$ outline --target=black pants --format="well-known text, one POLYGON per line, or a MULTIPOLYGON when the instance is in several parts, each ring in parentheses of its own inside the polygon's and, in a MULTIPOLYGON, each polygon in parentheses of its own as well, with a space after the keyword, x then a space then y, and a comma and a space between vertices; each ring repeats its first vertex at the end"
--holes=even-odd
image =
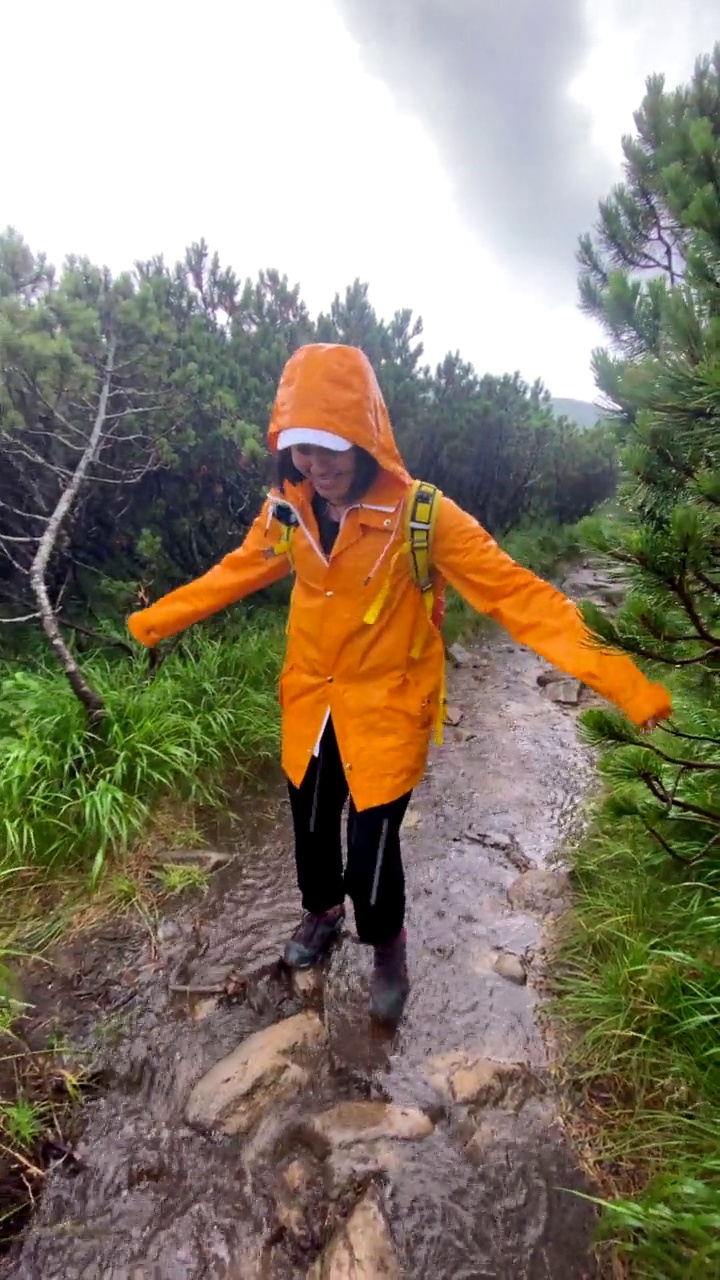
POLYGON ((354 905, 357 930, 361 941, 376 946, 391 941, 403 927, 405 907, 405 887, 399 837, 400 827, 410 799, 410 792, 390 803, 358 812, 350 800, 347 828, 347 865, 344 873, 341 840, 342 810, 349 793, 333 726, 329 719, 321 742, 319 756, 313 759, 299 788, 290 783, 289 790, 294 825, 297 874, 304 910, 320 914, 338 905, 349 895, 354 905))

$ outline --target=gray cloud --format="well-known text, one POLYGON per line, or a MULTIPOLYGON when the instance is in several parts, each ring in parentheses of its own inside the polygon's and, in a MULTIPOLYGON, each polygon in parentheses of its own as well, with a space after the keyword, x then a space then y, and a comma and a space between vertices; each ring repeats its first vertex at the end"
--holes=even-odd
POLYGON ((587 38, 581 0, 337 0, 338 8, 362 50, 366 67, 388 85, 399 105, 419 117, 439 147, 469 223, 513 276, 523 275, 557 301, 575 299, 575 249, 578 236, 595 221, 598 197, 605 194, 614 179, 606 158, 592 150, 588 116, 568 95, 568 86, 585 61, 587 38))

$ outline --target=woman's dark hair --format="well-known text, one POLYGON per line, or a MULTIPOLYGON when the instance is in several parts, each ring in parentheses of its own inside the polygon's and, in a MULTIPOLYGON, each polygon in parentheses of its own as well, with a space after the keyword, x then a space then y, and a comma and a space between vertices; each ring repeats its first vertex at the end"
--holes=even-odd
MULTIPOLYGON (((355 461, 355 476, 348 497, 352 503, 360 500, 368 491, 380 471, 379 463, 369 452, 357 446, 353 446, 355 461)), ((300 484, 305 478, 292 462, 292 452, 289 447, 278 452, 276 468, 277 484, 283 492, 285 483, 300 484)))

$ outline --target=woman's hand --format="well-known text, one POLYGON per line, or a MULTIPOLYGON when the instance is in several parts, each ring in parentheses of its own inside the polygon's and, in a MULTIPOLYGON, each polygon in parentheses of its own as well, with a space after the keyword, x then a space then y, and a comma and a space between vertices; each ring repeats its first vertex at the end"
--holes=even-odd
POLYGON ((655 716, 648 719, 640 725, 640 732, 644 734, 650 733, 661 724, 666 717, 662 716, 655 716))

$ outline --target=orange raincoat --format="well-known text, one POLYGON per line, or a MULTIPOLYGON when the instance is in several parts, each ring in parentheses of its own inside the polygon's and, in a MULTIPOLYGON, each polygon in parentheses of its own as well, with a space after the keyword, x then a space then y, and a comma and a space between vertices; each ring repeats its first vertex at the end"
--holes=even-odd
MULTIPOLYGON (((286 486, 284 496, 299 518, 290 553, 282 548, 282 535, 270 497, 240 546, 204 575, 129 618, 131 633, 149 647, 294 571, 286 657, 280 681, 283 728, 282 763, 288 778, 299 787, 330 712, 351 794, 358 810, 390 802, 416 786, 424 772, 430 735, 438 712, 444 660, 442 636, 429 620, 403 544, 403 504, 411 482, 396 445, 381 392, 369 362, 357 348, 316 343, 298 350, 289 360, 281 378, 269 430, 269 447, 276 452, 279 432, 290 427, 310 427, 337 433, 374 455, 382 471, 362 500, 347 510, 329 559, 322 553, 308 482, 286 486), (389 592, 373 625, 363 619, 389 577, 389 592)), ((620 707, 636 724, 669 714, 671 701, 662 687, 650 683, 629 658, 593 647, 575 604, 507 556, 476 520, 442 495, 433 536, 432 565, 475 609, 496 619, 520 642, 620 707)))

